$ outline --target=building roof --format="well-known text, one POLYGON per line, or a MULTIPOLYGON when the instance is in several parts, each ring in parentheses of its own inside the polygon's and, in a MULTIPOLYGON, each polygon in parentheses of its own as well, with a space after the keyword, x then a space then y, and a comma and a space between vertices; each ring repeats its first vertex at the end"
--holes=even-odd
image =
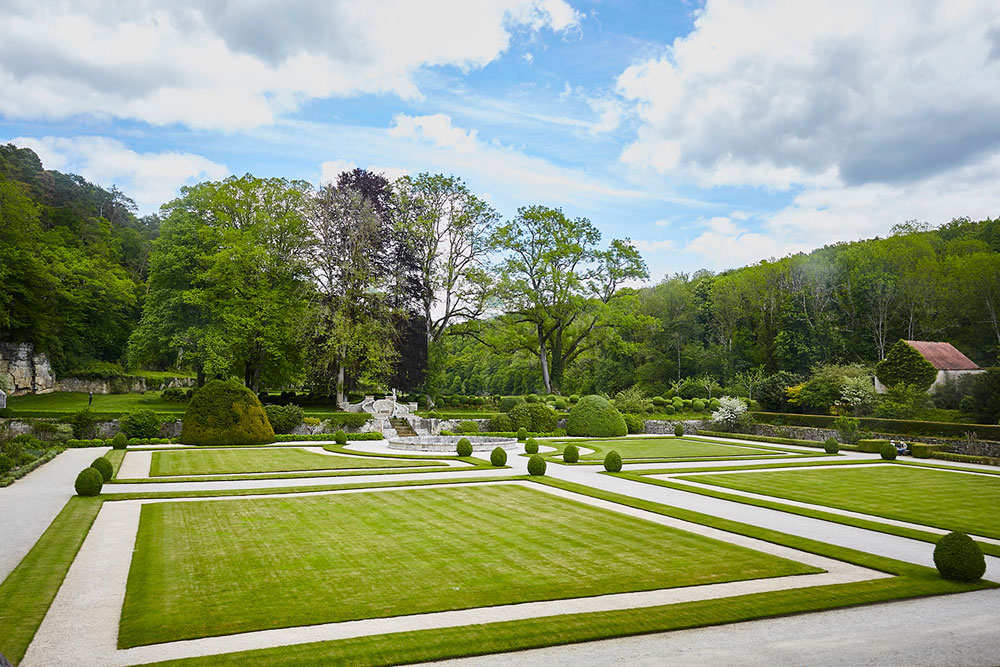
POLYGON ((982 370, 979 366, 948 342, 938 342, 905 340, 906 343, 915 349, 938 370, 982 370))

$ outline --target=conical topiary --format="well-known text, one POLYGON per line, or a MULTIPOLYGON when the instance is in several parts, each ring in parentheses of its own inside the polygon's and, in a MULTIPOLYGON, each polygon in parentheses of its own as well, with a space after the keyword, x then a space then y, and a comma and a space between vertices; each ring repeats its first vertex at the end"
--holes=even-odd
POLYGON ((212 380, 194 393, 183 419, 180 443, 194 445, 256 445, 274 442, 274 433, 266 414, 257 397, 251 390, 234 380, 212 380))

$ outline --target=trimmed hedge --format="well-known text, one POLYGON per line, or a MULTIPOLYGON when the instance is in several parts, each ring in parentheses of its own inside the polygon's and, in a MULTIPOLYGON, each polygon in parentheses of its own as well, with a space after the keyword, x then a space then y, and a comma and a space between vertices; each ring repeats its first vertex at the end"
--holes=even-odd
MULTIPOLYGON (((699 430, 698 434, 713 437, 719 437, 743 440, 754 441, 771 444, 796 445, 810 447, 824 447, 825 443, 816 441, 777 437, 734 433, 699 430)), ((857 446, 844 444, 840 444, 839 448, 845 450, 860 451, 857 446)))
POLYGON ((579 460, 579 450, 574 444, 570 444, 565 447, 563 454, 563 461, 567 463, 577 463, 579 460))
POLYGON ((524 398, 520 396, 508 396, 501 399, 498 406, 499 410, 504 413, 508 412, 515 407, 526 402, 524 398))
POLYGON ((980 464, 987 465, 1000 466, 1000 458, 994 457, 978 456, 936 451, 931 453, 930 458, 959 462, 980 464))
POLYGON ((909 444, 912 456, 916 458, 929 458, 936 452, 944 449, 948 445, 936 444, 914 443, 909 444))
POLYGON ((540 454, 535 454, 530 457, 527 466, 527 468, 529 475, 536 476, 544 476, 546 469, 546 461, 540 454))
MULTIPOLYGON (((324 433, 326 434, 304 434, 302 435, 290 434, 275 435, 274 442, 320 441, 332 441, 336 442, 336 434, 324 433)), ((381 440, 385 438, 381 432, 363 432, 355 433, 345 434, 347 440, 352 441, 366 441, 381 440)))
POLYGON ((538 453, 538 449, 539 447, 537 441, 533 438, 528 438, 525 443, 524 447, 525 453, 532 454, 538 453))
POLYGON ((99 457, 92 462, 91 467, 97 470, 101 475, 104 482, 109 481, 113 475, 113 467, 110 461, 103 457, 99 457))
POLYGON ((372 419, 369 413, 350 413, 344 412, 325 416, 324 419, 328 421, 331 426, 341 426, 351 428, 359 428, 372 419))
POLYGON ((620 455, 617 451, 613 450, 606 455, 603 463, 606 471, 615 473, 621 471, 622 467, 622 460, 620 455))
POLYGON ((251 390, 234 380, 212 380, 195 392, 184 415, 180 439, 181 443, 193 445, 251 445, 272 443, 275 435, 267 416, 257 397, 251 390))
POLYGON ((77 439, 73 438, 66 441, 65 445, 70 448, 76 448, 99 447, 111 446, 111 439, 77 439))
POLYGON ((507 461, 507 452, 503 448, 498 446, 492 450, 490 458, 491 464, 495 467, 501 467, 505 465, 507 461))
POLYGON ((567 431, 569 435, 575 436, 598 437, 618 437, 627 435, 628 429, 624 418, 607 399, 597 395, 589 395, 584 397, 572 408, 567 419, 567 431))
MULTIPOLYGON (((556 429, 551 432, 527 432, 525 437, 532 438, 557 438, 566 437, 567 434, 565 429, 556 429)), ((501 437, 518 439, 518 432, 510 431, 488 431, 484 432, 480 432, 476 435, 487 437, 501 437)), ((467 434, 454 431, 442 430, 441 435, 459 436, 467 434)))
POLYGON ((91 466, 80 472, 74 483, 74 487, 77 494, 81 496, 96 496, 100 494, 104 483, 104 478, 101 472, 91 466))
MULTIPOLYGON (((1000 425, 993 425, 888 419, 869 417, 859 418, 861 427, 865 430, 904 436, 922 436, 950 438, 963 438, 966 432, 975 432, 980 439, 1000 441, 1000 425)), ((761 412, 756 411, 751 413, 757 423, 775 424, 777 422, 787 426, 800 426, 835 429, 834 421, 839 417, 827 415, 761 412)))
POLYGON ((890 444, 888 440, 882 439, 860 439, 857 444, 858 451, 868 453, 881 453, 883 445, 887 445, 890 444))
POLYGON ((513 427, 524 427, 527 431, 540 432, 546 432, 554 430, 558 421, 558 417, 551 407, 544 403, 537 402, 517 405, 507 413, 513 427))
POLYGON ((468 457, 472 455, 473 451, 472 445, 468 438, 461 438, 458 442, 456 446, 456 451, 459 456, 464 457, 468 457))
POLYGON ((948 580, 963 582, 974 582, 980 579, 986 570, 986 563, 980 546, 966 534, 959 532, 953 532, 944 536, 937 542, 933 554, 933 559, 941 577, 948 580))

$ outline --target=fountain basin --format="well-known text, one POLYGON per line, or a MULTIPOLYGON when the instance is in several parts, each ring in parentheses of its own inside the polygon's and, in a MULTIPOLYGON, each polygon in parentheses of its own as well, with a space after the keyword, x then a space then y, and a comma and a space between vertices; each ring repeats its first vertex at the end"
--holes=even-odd
POLYGON ((392 449, 415 451, 455 453, 458 442, 463 438, 468 439, 474 452, 490 451, 499 446, 505 450, 516 449, 519 443, 516 438, 468 435, 470 436, 419 436, 402 438, 398 437, 387 439, 387 446, 392 449))

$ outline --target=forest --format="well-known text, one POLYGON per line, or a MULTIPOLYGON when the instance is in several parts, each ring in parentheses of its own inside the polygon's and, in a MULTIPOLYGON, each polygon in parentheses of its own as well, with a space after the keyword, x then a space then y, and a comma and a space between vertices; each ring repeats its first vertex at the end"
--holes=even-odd
MULTIPOLYGON (((841 243, 724 272, 679 273, 649 285, 646 264, 627 238, 604 242, 595 223, 540 204, 526 205, 507 221, 455 176, 420 174, 393 181, 358 168, 319 188, 302 181, 246 175, 187 187, 156 214, 138 218, 133 201, 114 188, 108 191, 75 175, 45 169, 32 150, 0 146, 0 341, 30 343, 49 356, 58 375, 115 375, 139 369, 188 369, 201 377, 236 377, 255 390, 295 389, 340 399, 350 390, 374 392, 394 388, 430 395, 615 394, 632 387, 648 396, 754 394, 771 410, 796 407, 787 390, 817 377, 836 376, 840 388, 853 377, 868 374, 900 338, 949 341, 983 367, 995 365, 1000 336, 1000 219, 975 221, 959 217, 936 228, 916 221, 901 222, 888 237, 841 243)), ((798 408, 825 412, 831 405, 809 404, 809 390, 798 408)))

